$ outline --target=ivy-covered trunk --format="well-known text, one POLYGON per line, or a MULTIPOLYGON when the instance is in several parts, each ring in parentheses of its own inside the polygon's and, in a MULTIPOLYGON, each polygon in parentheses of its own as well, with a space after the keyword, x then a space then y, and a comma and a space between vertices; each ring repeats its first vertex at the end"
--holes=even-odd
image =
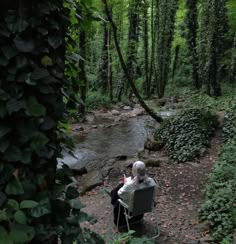
POLYGON ((192 80, 193 84, 196 89, 200 89, 201 85, 198 73, 198 63, 197 44, 198 22, 198 11, 197 7, 198 1, 196 0, 187 0, 186 4, 187 8, 187 13, 185 21, 187 26, 187 32, 186 37, 190 55, 191 56, 192 70, 192 80))
POLYGON ((38 1, 18 0, 20 1, 1 1, 0 6, 0 106, 0 159, 0 243, 57 243, 57 235, 55 235, 55 211, 59 211, 53 204, 53 200, 57 162, 61 150, 58 123, 64 116, 64 108, 62 92, 64 81, 64 68, 65 46, 64 42, 66 25, 64 14, 63 0, 51 1, 44 0, 38 1))
POLYGON ((178 6, 178 0, 173 0, 169 1, 165 0, 156 0, 156 18, 155 22, 156 26, 156 30, 158 33, 156 43, 157 43, 156 52, 156 85, 158 97, 164 97, 165 90, 168 80, 169 71, 171 60, 171 49, 173 38, 175 23, 175 19, 176 13, 178 6))

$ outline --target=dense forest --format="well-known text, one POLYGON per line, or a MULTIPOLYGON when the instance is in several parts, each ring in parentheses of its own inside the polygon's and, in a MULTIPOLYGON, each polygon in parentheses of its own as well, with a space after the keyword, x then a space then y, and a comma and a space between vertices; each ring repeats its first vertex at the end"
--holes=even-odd
MULTIPOLYGON (((170 167, 174 171, 173 175, 182 174, 178 167, 203 167, 206 172, 199 170, 196 174, 207 174, 207 182, 204 181, 204 198, 196 208, 199 213, 198 220, 208 224, 207 230, 201 231, 201 235, 210 236, 212 243, 230 244, 236 241, 236 126, 236 0, 116 0, 63 0, 51 1, 9 0, 0 3, 0 193, 0 244, 31 243, 61 243, 65 244, 88 243, 107 243, 108 235, 103 235, 101 229, 96 232, 91 228, 84 227, 84 222, 93 222, 94 218, 84 211, 79 189, 81 169, 72 169, 62 159, 62 166, 58 167, 58 158, 63 158, 65 153, 74 154, 74 143, 71 136, 76 125, 87 126, 88 116, 95 111, 109 110, 112 118, 122 113, 113 109, 132 110, 137 104, 145 116, 151 117, 158 124, 144 148, 159 154, 153 154, 150 171, 153 171, 153 158, 164 154, 168 159, 168 165, 161 166, 159 172, 167 181, 170 167), (160 114, 164 111, 170 112, 172 116, 165 118, 160 114), (207 169, 200 164, 201 159, 207 164, 212 163, 207 169), (212 148, 216 148, 213 159, 211 153, 212 148)), ((112 233, 110 243, 155 243, 151 238, 137 236, 132 232, 116 235, 112 233)), ((98 124, 90 128, 90 134, 96 133, 92 130, 104 125, 98 124)), ((166 239, 163 230, 159 241, 166 239)), ((83 134, 84 127, 78 127, 79 133, 83 134)), ((137 154, 140 161, 144 151, 137 154)), ((175 243, 170 238, 165 243, 175 243)), ((195 174, 191 168, 189 175, 195 174)), ((128 156, 121 156, 118 161, 128 156)), ((94 135, 94 141, 99 140, 94 135)), ((172 231, 168 224, 168 231, 172 231)))

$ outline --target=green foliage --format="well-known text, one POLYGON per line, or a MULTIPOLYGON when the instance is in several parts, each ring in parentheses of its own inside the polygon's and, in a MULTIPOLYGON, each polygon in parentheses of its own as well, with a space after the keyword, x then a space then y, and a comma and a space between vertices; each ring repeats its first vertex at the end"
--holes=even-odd
POLYGON ((202 220, 209 220, 212 224, 213 236, 216 241, 222 241, 222 243, 231 243, 234 231, 236 227, 236 205, 235 207, 236 199, 236 160, 235 162, 236 155, 236 151, 235 120, 229 120, 230 116, 236 111, 235 106, 232 106, 231 110, 226 115, 225 120, 224 137, 225 143, 222 149, 219 159, 214 168, 209 180, 206 190, 206 201, 202 206, 200 211, 200 215, 202 220), (234 133, 232 136, 231 132, 234 133))
MULTIPOLYGON (((79 202, 77 189, 65 186, 71 182, 72 171, 65 165, 56 172, 57 166, 57 158, 61 156, 63 145, 68 142, 65 133, 65 107, 63 101, 63 89, 66 85, 64 78, 65 48, 65 38, 66 28, 68 24, 67 20, 68 9, 64 8, 62 0, 53 2, 44 0, 35 2, 28 8, 18 5, 9 6, 0 4, 0 70, 0 115, 1 119, 0 128, 0 243, 12 244, 17 243, 54 243, 60 237, 62 243, 71 243, 75 240, 79 240, 79 243, 85 243, 85 239, 92 240, 96 243, 95 235, 89 231, 81 232, 80 222, 88 218, 86 214, 81 211, 82 206, 79 202)), ((71 5, 74 1, 69 1, 71 5)))
POLYGON ((184 162, 193 160, 201 155, 201 152, 209 145, 210 137, 215 129, 216 123, 216 117, 206 110, 198 109, 190 109, 182 112, 176 116, 172 118, 165 120, 155 134, 155 139, 160 140, 164 143, 168 153, 172 159, 178 162, 184 162))
POLYGON ((133 234, 136 232, 132 230, 128 232, 127 233, 115 235, 116 236, 112 238, 113 240, 108 243, 113 244, 145 244, 150 244, 154 243, 154 240, 145 237, 141 238, 137 238, 133 237, 133 234))
POLYGON ((109 107, 111 104, 110 98, 106 95, 105 95, 100 91, 94 91, 90 90, 88 93, 87 101, 86 104, 89 109, 93 109, 101 107, 109 107))

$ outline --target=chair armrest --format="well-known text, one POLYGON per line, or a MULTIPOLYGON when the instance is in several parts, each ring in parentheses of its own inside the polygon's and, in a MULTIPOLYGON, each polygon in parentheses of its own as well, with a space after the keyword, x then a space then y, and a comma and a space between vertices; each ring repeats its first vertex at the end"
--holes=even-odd
POLYGON ((118 201, 124 208, 128 209, 129 207, 125 202, 120 199, 118 199, 118 201))

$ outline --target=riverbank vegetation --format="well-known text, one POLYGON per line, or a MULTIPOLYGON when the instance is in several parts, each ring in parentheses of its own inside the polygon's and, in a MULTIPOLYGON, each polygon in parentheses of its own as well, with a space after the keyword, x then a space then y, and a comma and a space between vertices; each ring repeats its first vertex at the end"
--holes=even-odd
MULTIPOLYGON (((64 243, 104 243, 102 238, 89 230, 81 228, 80 223, 90 218, 81 211, 82 206, 77 198, 78 194, 76 187, 66 185, 70 184, 73 173, 66 165, 57 171, 57 161, 63 150, 73 150, 73 145, 66 135, 69 121, 85 118, 86 112, 93 108, 121 102, 131 103, 140 103, 147 113, 160 123, 164 120, 158 113, 167 96, 182 98, 185 102, 183 107, 208 107, 213 113, 227 108, 235 96, 236 72, 236 5, 234 0, 167 0, 103 0, 99 1, 85 0, 32 1, 26 0, 0 2, 0 159, 0 243, 58 243, 58 237, 64 243)), ((221 156, 210 178, 207 190, 207 201, 202 210, 202 219, 208 219, 213 223, 214 237, 220 241, 232 241, 235 224, 235 150, 235 129, 232 111, 227 117, 224 132, 226 136, 221 156)), ((211 130, 209 126, 213 117, 209 112, 206 117, 207 122, 201 132, 197 129, 193 138, 199 136, 207 144, 211 130)), ((172 145, 182 140, 179 136, 172 140, 164 139, 171 151, 172 158, 178 161, 185 161, 192 158, 174 155, 172 145)), ((192 147, 184 148, 178 143, 180 152, 197 154, 202 149, 201 145, 194 151, 192 147)), ((184 123, 197 114, 181 117, 184 123)), ((189 140, 184 129, 183 137, 189 140)))

